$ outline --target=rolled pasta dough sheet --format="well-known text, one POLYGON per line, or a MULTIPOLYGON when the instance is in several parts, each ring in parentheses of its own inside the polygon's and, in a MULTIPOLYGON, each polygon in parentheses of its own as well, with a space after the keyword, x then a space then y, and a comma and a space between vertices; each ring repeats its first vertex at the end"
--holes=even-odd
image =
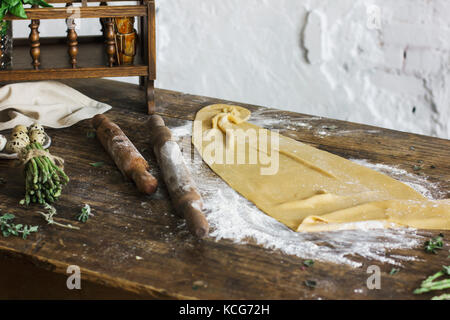
POLYGON ((385 228, 403 226, 426 229, 450 230, 450 200, 428 200, 410 187, 390 177, 335 155, 246 122, 250 118, 251 112, 243 107, 218 104, 205 107, 197 113, 193 128, 193 144, 211 169, 239 193, 254 203, 258 208, 295 231, 304 232, 330 231, 347 229, 381 227, 385 228))

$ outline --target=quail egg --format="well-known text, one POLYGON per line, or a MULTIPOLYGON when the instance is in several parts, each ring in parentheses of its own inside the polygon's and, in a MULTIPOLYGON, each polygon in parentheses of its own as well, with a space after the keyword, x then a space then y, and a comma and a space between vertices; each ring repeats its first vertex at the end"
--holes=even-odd
POLYGON ((22 149, 23 149, 28 145, 24 140, 20 139, 15 139, 17 140, 11 140, 7 142, 6 147, 6 151, 9 153, 20 153, 22 149))
POLYGON ((28 128, 24 125, 17 125, 13 128, 12 133, 21 132, 25 132, 23 133, 28 134, 28 128))
POLYGON ((30 134, 35 131, 42 132, 43 134, 44 130, 43 126, 37 123, 35 123, 29 127, 28 130, 30 134))
POLYGON ((38 131, 32 131, 30 135, 31 144, 32 143, 38 143, 42 145, 44 144, 46 139, 46 135, 42 132, 38 131))
POLYGON ((27 133, 26 133, 22 131, 17 131, 19 132, 13 132, 11 135, 10 141, 11 140, 15 140, 20 139, 24 140, 27 144, 27 146, 30 142, 30 139, 27 133))

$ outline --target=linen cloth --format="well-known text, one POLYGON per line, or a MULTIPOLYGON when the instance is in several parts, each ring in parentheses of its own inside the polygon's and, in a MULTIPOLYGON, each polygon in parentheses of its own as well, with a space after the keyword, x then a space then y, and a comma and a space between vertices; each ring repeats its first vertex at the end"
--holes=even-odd
POLYGON ((78 91, 62 83, 55 81, 41 81, 39 82, 23 82, 6 85, 0 88, 0 131, 10 129, 19 124, 28 126, 36 122, 44 126, 55 128, 62 128, 69 127, 82 120, 91 118, 98 114, 102 114, 112 108, 107 104, 96 101, 84 95, 78 91))

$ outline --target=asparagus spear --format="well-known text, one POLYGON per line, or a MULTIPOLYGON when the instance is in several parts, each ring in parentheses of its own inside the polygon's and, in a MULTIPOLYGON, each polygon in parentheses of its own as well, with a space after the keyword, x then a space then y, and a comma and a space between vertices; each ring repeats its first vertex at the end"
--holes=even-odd
POLYGON ((442 270, 430 276, 425 280, 422 282, 421 287, 415 290, 413 294, 419 294, 428 292, 436 290, 442 290, 450 288, 450 279, 446 279, 437 281, 434 281, 444 275, 450 275, 450 266, 443 266, 442 270))
MULTIPOLYGON (((21 200, 21 204, 39 203, 41 204, 52 203, 58 200, 62 190, 62 186, 68 183, 69 179, 62 169, 57 166, 51 161, 49 157, 43 155, 34 157, 26 164, 24 171, 26 179, 25 183, 26 187, 25 198, 21 200)), ((42 150, 46 150, 38 143, 33 143, 26 147, 27 152, 33 149, 42 150)))

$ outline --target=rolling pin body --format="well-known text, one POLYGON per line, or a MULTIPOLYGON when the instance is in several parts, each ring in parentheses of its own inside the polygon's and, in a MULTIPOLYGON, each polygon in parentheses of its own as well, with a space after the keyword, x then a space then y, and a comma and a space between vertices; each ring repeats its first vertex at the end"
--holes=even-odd
POLYGON ((203 202, 201 196, 196 187, 189 170, 184 160, 180 149, 177 143, 173 141, 170 129, 166 127, 163 120, 160 116, 155 115, 150 118, 149 123, 151 142, 154 152, 163 175, 164 180, 175 208, 179 216, 184 217, 191 233, 200 238, 205 237, 209 231, 209 226, 207 221, 202 212, 203 206, 203 202))
POLYGON ((93 120, 93 124, 96 129, 96 135, 99 140, 105 149, 114 161, 117 166, 124 176, 134 181, 139 191, 146 194, 151 194, 155 192, 157 187, 157 180, 148 172, 149 166, 147 162, 128 138, 118 126, 103 115, 96 115, 93 120))

